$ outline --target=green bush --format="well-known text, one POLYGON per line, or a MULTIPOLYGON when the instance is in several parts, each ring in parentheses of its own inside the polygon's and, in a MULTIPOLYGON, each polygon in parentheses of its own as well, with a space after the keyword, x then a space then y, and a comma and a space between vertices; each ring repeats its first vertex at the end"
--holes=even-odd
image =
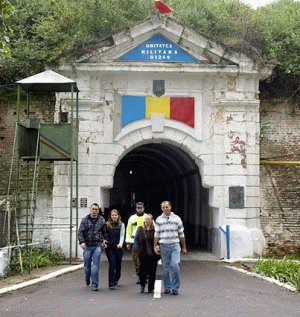
MULTIPOLYGON (((30 261, 31 260, 31 268, 39 268, 44 267, 51 266, 65 259, 65 257, 61 252, 49 250, 34 249, 31 253, 31 259, 30 257, 30 251, 28 250, 21 250, 22 258, 23 270, 25 271, 29 269, 30 261)), ((16 254, 12 259, 11 267, 13 272, 19 272, 21 271, 20 262, 20 258, 18 253, 16 253, 16 254)))
MULTIPOLYGON (((4 45, 11 58, 0 58, 0 83, 8 84, 35 74, 44 70, 46 65, 51 65, 57 63, 65 58, 71 60, 78 52, 85 53, 90 44, 94 44, 113 33, 121 29, 126 28, 155 15, 157 11, 153 0, 120 0, 116 1, 104 0, 87 0, 83 1, 63 0, 10 0, 11 6, 3 25, 0 12, 0 49, 4 45), (3 40, 9 38, 9 43, 3 40)), ((265 86, 271 96, 284 93, 289 96, 296 91, 299 85, 300 71, 300 2, 293 0, 278 0, 255 10, 241 0, 168 0, 167 2, 174 10, 171 16, 182 23, 240 52, 245 53, 261 63, 272 62, 277 64, 274 73, 265 86)))
POLYGON ((254 272, 276 279, 283 283, 291 285, 296 287, 299 292, 300 290, 300 264, 296 262, 285 257, 283 260, 272 259, 266 260, 261 260, 256 263, 253 268, 254 272))

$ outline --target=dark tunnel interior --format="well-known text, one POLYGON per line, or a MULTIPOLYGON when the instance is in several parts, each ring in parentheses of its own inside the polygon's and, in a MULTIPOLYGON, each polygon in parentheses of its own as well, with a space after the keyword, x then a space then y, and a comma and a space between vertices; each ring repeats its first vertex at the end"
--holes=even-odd
POLYGON ((173 211, 180 216, 184 224, 186 240, 189 247, 210 249, 208 227, 209 221, 208 190, 202 186, 199 168, 191 157, 181 149, 173 145, 165 143, 154 143, 140 146, 131 151, 122 159, 117 167, 114 178, 114 185, 110 192, 110 209, 117 208, 121 213, 123 222, 127 223, 129 216, 135 212, 134 203, 141 201, 145 203, 145 211, 152 214, 155 218, 161 214, 160 205, 162 201, 167 200, 171 202, 173 211))

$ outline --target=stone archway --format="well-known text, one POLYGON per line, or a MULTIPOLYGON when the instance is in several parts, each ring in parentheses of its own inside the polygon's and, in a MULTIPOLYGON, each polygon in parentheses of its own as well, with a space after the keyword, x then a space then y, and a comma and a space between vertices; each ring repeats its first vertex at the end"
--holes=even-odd
POLYGON ((160 206, 161 201, 166 200, 171 200, 173 211, 182 218, 185 227, 187 243, 189 247, 198 247, 211 249, 209 225, 207 221, 209 219, 208 196, 208 190, 202 187, 199 168, 193 159, 180 148, 168 143, 149 143, 135 148, 125 155, 119 163, 115 172, 113 188, 110 191, 110 205, 116 206, 122 211, 125 221, 128 217, 130 212, 134 212, 133 203, 139 201, 144 202, 148 212, 153 214, 155 218, 161 213, 160 206))

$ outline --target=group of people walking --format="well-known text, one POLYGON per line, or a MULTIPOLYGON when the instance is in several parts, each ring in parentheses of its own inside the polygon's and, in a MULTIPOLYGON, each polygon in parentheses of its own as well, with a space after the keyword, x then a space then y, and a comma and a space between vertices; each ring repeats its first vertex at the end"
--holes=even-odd
POLYGON ((99 213, 100 209, 98 204, 94 203, 91 207, 90 214, 82 219, 79 229, 78 237, 79 243, 83 251, 85 282, 88 287, 91 283, 92 290, 99 291, 99 278, 100 262, 102 250, 105 250, 109 263, 108 285, 111 290, 114 290, 121 276, 121 268, 124 249, 123 251, 124 239, 127 250, 132 250, 132 258, 135 264, 135 268, 138 278, 137 283, 140 284, 140 292, 144 294, 146 285, 148 282, 148 292, 153 293, 154 289, 158 259, 162 259, 163 270, 164 292, 166 294, 178 295, 178 290, 180 286, 180 249, 185 256, 187 252, 182 221, 179 216, 175 215, 171 210, 171 204, 168 200, 161 203, 162 214, 154 222, 153 215, 145 213, 145 208, 142 202, 136 203, 136 213, 129 218, 126 230, 126 241, 125 238, 125 226, 122 222, 118 210, 113 209, 109 214, 107 223, 99 213))

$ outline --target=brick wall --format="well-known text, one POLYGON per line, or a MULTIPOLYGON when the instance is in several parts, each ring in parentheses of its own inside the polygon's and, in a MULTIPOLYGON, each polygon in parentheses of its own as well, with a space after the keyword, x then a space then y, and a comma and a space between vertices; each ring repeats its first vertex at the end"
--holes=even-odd
MULTIPOLYGON (((260 170, 261 206, 261 224, 267 244, 267 253, 272 254, 288 254, 300 250, 300 166, 282 165, 261 165, 260 170)), ((285 99, 278 99, 274 100, 261 100, 261 115, 260 121, 261 127, 261 160, 292 161, 300 161, 300 107, 291 101, 286 103, 285 99)))
POLYGON ((12 152, 14 135, 16 115, 15 116, 16 109, 15 109, 11 100, 5 98, 2 91, 0 89, 0 168, 1 172, 0 185, 0 196, 3 196, 7 194, 8 182, 9 178, 9 174, 12 152))
MULTIPOLYGON (((0 92, 0 169, 1 173, 0 182, 0 196, 5 196, 7 193, 12 154, 13 152, 13 144, 15 131, 16 113, 16 98, 15 93, 9 90, 1 89, 0 92)), ((30 104, 30 116, 36 117, 40 118, 42 122, 53 122, 55 106, 55 97, 54 92, 50 94, 44 94, 32 96, 30 104)), ((40 166, 39 183, 39 194, 50 196, 52 196, 53 177, 53 162, 41 162, 40 166)), ((24 93, 21 99, 21 123, 26 117, 26 97, 24 93)))

